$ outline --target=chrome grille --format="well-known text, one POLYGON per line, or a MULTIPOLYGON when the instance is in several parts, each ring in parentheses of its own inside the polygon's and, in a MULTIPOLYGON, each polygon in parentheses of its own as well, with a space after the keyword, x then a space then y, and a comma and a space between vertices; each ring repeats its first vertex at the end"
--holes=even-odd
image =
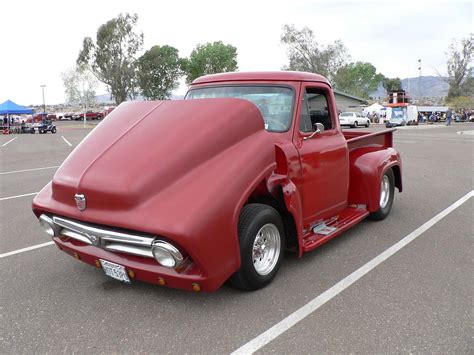
POLYGON ((69 238, 77 240, 86 244, 95 246, 109 251, 118 252, 152 258, 153 256, 151 249, 152 243, 155 237, 114 231, 97 227, 86 223, 74 221, 60 217, 54 216, 53 223, 60 228, 59 234, 69 238))

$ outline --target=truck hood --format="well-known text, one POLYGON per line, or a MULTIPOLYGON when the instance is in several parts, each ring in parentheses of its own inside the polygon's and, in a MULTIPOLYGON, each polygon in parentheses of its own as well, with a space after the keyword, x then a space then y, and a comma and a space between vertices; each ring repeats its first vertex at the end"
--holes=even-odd
MULTIPOLYGON (((74 194, 85 194, 87 202, 87 210, 91 212, 102 210, 130 210, 141 204, 145 204, 150 198, 157 199, 161 193, 181 182, 185 185, 189 174, 204 165, 208 166, 213 160, 224 152, 232 149, 232 155, 238 154, 242 141, 256 134, 266 136, 263 120, 258 109, 248 101, 236 99, 197 99, 192 100, 131 102, 121 104, 98 125, 67 158, 55 174, 51 185, 52 193, 51 198, 62 205, 74 206, 77 212, 74 194)), ((274 150, 270 144, 269 149, 274 150)))

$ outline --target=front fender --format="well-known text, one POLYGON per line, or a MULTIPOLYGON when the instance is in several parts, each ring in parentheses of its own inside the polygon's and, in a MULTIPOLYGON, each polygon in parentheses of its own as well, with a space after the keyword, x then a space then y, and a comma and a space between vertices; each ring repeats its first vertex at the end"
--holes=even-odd
POLYGON ((302 200, 298 187, 290 177, 293 176, 298 179, 298 175, 301 173, 299 157, 295 149, 294 145, 290 144, 285 145, 279 144, 281 145, 275 145, 275 153, 277 166, 274 173, 267 182, 267 188, 278 201, 282 197, 287 211, 292 215, 294 222, 297 235, 298 248, 300 257, 302 256, 303 234, 303 229, 302 200), (281 191, 282 196, 280 196, 278 191, 281 191))
POLYGON ((364 147, 355 150, 350 153, 350 178, 348 200, 348 204, 357 204, 366 205, 369 212, 374 212, 379 209, 380 183, 383 175, 389 168, 398 167, 400 173, 397 182, 397 186, 401 192, 401 160, 399 154, 395 149, 391 148, 384 149, 368 147, 364 147))

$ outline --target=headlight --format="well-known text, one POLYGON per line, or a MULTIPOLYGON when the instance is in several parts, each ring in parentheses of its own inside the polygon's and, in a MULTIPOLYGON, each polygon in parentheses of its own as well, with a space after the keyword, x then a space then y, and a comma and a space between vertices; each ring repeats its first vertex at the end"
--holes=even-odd
POLYGON ((166 242, 159 240, 155 240, 152 245, 152 252, 154 257, 158 263, 165 267, 172 268, 176 268, 180 266, 183 262, 183 256, 177 248, 170 244, 166 242))
POLYGON ((44 231, 51 237, 53 237, 57 235, 57 228, 53 222, 53 220, 51 218, 44 214, 42 214, 39 218, 39 222, 44 231))

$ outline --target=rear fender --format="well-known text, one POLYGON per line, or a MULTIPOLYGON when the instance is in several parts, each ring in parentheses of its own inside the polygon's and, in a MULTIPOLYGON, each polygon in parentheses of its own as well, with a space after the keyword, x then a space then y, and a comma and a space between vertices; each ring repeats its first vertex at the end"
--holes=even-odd
POLYGON ((389 168, 394 168, 395 184, 399 191, 402 192, 401 165, 400 156, 396 150, 392 148, 374 150, 374 148, 369 147, 353 150, 350 155, 350 178, 348 204, 358 204, 367 206, 368 211, 373 212, 379 210, 380 183, 383 175, 389 168))

